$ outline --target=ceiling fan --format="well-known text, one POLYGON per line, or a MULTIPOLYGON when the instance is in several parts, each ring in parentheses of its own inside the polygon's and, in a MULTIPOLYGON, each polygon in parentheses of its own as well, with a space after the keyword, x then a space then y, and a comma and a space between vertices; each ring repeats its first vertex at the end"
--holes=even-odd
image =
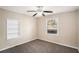
POLYGON ((45 13, 53 13, 53 11, 49 11, 43 10, 43 6, 36 6, 37 8, 37 10, 29 10, 26 12, 34 12, 36 13, 32 15, 35 16, 40 13, 41 13, 42 16, 45 16, 45 13))

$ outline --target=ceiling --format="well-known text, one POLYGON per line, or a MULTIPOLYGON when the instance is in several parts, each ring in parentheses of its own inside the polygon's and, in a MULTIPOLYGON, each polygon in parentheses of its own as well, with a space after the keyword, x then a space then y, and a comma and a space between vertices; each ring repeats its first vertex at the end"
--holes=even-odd
MULTIPOLYGON (((29 13, 26 11, 31 10, 37 10, 37 7, 35 6, 0 6, 0 8, 11 11, 24 14, 31 16, 34 14, 36 13, 34 12, 29 12, 29 13)), ((43 6, 43 9, 41 10, 52 11, 53 11, 54 14, 57 13, 67 12, 72 11, 79 9, 79 6, 43 6)), ((37 17, 41 16, 40 12, 36 17, 37 17)), ((45 13, 45 15, 49 15, 49 13, 45 13)), ((52 14, 52 13, 51 12, 51 14, 52 14)))

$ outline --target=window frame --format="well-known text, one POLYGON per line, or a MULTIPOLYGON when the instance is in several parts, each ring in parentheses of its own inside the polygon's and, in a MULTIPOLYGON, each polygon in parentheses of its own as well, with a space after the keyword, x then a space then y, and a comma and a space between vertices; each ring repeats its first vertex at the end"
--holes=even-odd
MULTIPOLYGON (((6 32, 7 36, 7 40, 19 38, 20 34, 20 23, 18 19, 7 18, 7 22, 6 20, 7 28, 6 26, 7 30, 7 34, 6 32), (17 37, 9 38, 8 37, 8 23, 7 25, 8 21, 9 20, 17 20, 18 24, 17 23, 18 28, 17 37)), ((15 32, 15 34, 16 34, 16 33, 15 32)))
POLYGON ((59 34, 59 21, 58 16, 54 16, 56 15, 48 17, 46 19, 46 34, 49 35, 54 35, 58 36, 59 34), (57 33, 56 34, 50 33, 48 33, 48 21, 51 19, 55 19, 57 23, 57 29, 56 27, 57 33))

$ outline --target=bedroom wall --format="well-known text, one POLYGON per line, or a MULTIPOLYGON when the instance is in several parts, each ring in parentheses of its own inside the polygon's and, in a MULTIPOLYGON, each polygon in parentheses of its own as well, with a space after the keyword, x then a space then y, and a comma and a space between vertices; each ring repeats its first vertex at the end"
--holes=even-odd
POLYGON ((56 14, 54 15, 58 18, 59 22, 58 25, 59 23, 59 28, 58 26, 59 30, 58 29, 59 33, 58 35, 51 35, 47 34, 46 29, 46 20, 47 20, 51 17, 53 17, 53 15, 48 16, 44 17, 42 17, 38 18, 38 38, 42 40, 44 40, 55 43, 62 45, 67 46, 74 48, 78 48, 77 45, 77 22, 76 15, 76 11, 71 11, 73 12, 69 12, 56 14))
POLYGON ((25 15, 13 12, 1 9, 0 10, 0 46, 1 50, 4 49, 3 50, 7 48, 8 48, 21 44, 28 42, 32 40, 36 39, 36 19, 35 19, 32 17, 25 15), (19 38, 7 40, 7 39, 6 36, 7 38, 6 32, 7 34, 6 29, 7 31, 6 25, 6 21, 9 17, 11 19, 15 19, 19 20, 20 24, 20 37, 19 38), (2 34, 3 34, 3 35, 2 36, 2 34), (4 47, 5 48, 3 48, 3 47, 4 47))
POLYGON ((78 42, 77 40, 78 46, 77 44, 78 48, 78 52, 79 50, 79 10, 77 10, 76 14, 77 12, 77 34, 78 42))
POLYGON ((2 28, 3 30, 2 23, 1 11, 0 12, 0 49, 3 45, 2 46, 3 41, 2 38, 3 40, 2 34, 3 36, 2 31, 3 31, 2 28))

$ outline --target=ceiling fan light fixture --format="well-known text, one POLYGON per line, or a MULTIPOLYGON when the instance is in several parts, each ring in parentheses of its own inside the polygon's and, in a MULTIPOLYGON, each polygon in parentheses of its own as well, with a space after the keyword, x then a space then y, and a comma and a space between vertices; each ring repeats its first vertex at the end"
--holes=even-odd
POLYGON ((37 6, 38 9, 42 9, 44 7, 42 6, 37 6))
POLYGON ((43 10, 43 7, 45 6, 36 6, 37 9, 35 10, 30 10, 26 12, 34 12, 36 13, 32 15, 35 16, 38 14, 39 15, 45 16, 45 13, 53 13, 53 11, 48 10, 50 11, 43 10))
POLYGON ((43 7, 44 6, 37 6, 37 11, 40 12, 42 11, 43 7))

